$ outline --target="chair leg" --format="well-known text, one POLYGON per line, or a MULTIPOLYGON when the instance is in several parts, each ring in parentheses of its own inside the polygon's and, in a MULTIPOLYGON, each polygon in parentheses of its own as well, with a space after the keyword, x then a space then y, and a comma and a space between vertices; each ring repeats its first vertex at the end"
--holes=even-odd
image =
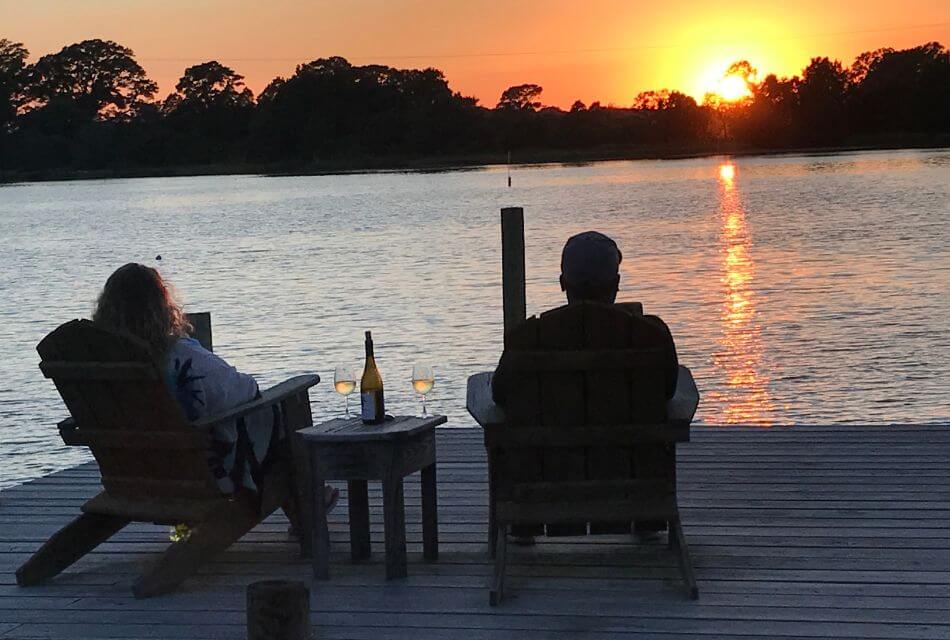
POLYGON ((430 562, 438 561, 438 522, 436 464, 434 463, 421 470, 422 515, 423 519, 423 544, 424 558, 430 562))
POLYGON ((312 565, 315 578, 321 580, 329 580, 329 535, 325 499, 325 483, 321 473, 318 450, 313 447, 310 451, 310 459, 309 468, 311 476, 310 484, 311 496, 311 529, 303 534, 311 537, 312 565))
POLYGON ((405 523, 404 490, 403 480, 396 472, 390 470, 383 481, 383 504, 386 576, 387 580, 407 577, 407 565, 405 523))
POLYGON ((367 480, 350 480, 348 484, 348 509, 350 536, 351 558, 354 563, 370 558, 372 553, 371 548, 370 521, 367 480))
POLYGON ((686 543, 680 520, 678 518, 670 521, 670 534, 677 557, 685 585, 690 599, 698 599, 698 589, 687 544, 686 543))
POLYGON ((495 555, 495 564, 493 580, 492 584, 490 588, 489 599, 491 606, 497 606, 503 598, 504 594, 504 582, 506 566, 506 556, 507 538, 506 527, 503 525, 498 525, 495 534, 496 538, 495 555))
POLYGON ((256 526, 261 521, 256 508, 248 502, 240 499, 235 499, 228 502, 208 519, 195 525, 189 537, 170 546, 153 568, 139 578, 133 586, 132 591, 136 598, 145 598, 170 592, 203 565, 225 550, 256 526))
POLYGON ((493 460, 490 453, 489 464, 489 484, 488 491, 489 507, 488 538, 488 543, 489 555, 493 560, 496 556, 496 546, 498 535, 495 516, 495 498, 493 474, 492 472, 493 466, 493 460))
MULTIPOLYGON (((303 558, 312 558, 314 553, 311 534, 314 516, 312 502, 313 490, 311 485, 312 481, 309 456, 305 446, 300 442, 295 432, 288 432, 292 474, 291 487, 291 496, 292 508, 297 521, 292 523, 297 532, 303 558)), ((312 420, 306 420, 301 424, 311 424, 312 420)), ((309 411, 308 403, 305 411, 309 411)))
POLYGON ((15 572, 17 585, 24 586, 34 585, 57 575, 123 528, 130 520, 117 516, 83 513, 55 534, 15 572))
MULTIPOLYGON (((495 522, 494 511, 493 507, 491 507, 489 515, 489 537, 488 535, 489 554, 492 559, 497 558, 497 550, 496 548, 499 537, 499 533, 498 528, 495 522)), ((506 532, 502 532, 501 536, 506 538, 506 532)))

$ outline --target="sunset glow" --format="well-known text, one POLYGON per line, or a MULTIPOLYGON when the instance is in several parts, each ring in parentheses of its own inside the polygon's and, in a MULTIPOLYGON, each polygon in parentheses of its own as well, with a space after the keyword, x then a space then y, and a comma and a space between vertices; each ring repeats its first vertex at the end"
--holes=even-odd
POLYGON ((772 424, 775 407, 769 389, 769 380, 763 360, 765 353, 761 322, 757 315, 757 294, 753 285, 755 274, 751 235, 735 181, 736 172, 734 164, 726 163, 719 166, 719 191, 722 226, 720 237, 721 244, 723 301, 721 309, 721 350, 714 357, 714 362, 725 374, 727 385, 725 391, 713 393, 723 405, 723 414, 716 419, 731 424, 772 424))
POLYGON ((734 102, 751 95, 749 88, 745 80, 741 77, 737 75, 728 75, 721 80, 717 85, 715 89, 716 94, 728 102, 734 102))
POLYGON ((400 67, 436 67, 444 72, 454 90, 477 97, 484 106, 493 106, 507 86, 528 82, 543 85, 542 103, 568 108, 574 100, 628 106, 640 90, 677 89, 699 100, 710 90, 729 100, 742 96, 736 80, 721 78, 731 62, 747 59, 760 74, 796 75, 816 55, 829 56, 849 65, 857 54, 883 46, 906 47, 933 40, 950 41, 945 2, 914 0, 898 3, 875 0, 829 2, 802 0, 794 4, 746 0, 714 5, 698 0, 673 0, 661 4, 635 0, 530 0, 503 4, 482 0, 408 3, 373 0, 357 3, 304 2, 299 0, 248 1, 236 4, 223 0, 66 3, 55 0, 0 0, 5 37, 24 42, 34 59, 87 37, 109 38, 131 48, 164 96, 171 91, 186 66, 214 59, 230 66, 246 77, 247 84, 257 95, 274 77, 291 75, 296 65, 320 57, 342 55, 356 64, 377 63, 400 67))

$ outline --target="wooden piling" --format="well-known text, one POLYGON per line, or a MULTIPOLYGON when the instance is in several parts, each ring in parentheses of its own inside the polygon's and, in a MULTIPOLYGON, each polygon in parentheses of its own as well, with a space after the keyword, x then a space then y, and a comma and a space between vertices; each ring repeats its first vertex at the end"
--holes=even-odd
POLYGON ((247 587, 247 640, 308 640, 312 637, 309 621, 309 590, 303 582, 284 580, 271 580, 252 583, 247 587))
POLYGON ((508 207, 501 210, 503 289, 504 332, 506 339, 511 329, 526 318, 525 267, 524 217, 522 207, 508 207))

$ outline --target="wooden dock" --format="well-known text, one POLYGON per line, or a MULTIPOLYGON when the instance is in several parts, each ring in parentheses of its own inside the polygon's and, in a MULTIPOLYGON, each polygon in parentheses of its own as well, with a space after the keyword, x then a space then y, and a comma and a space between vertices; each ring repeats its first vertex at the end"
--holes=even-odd
POLYGON ((510 550, 509 596, 501 607, 489 608, 487 584, 491 569, 486 550, 486 467, 479 429, 443 429, 438 440, 441 562, 422 563, 418 479, 409 478, 406 488, 410 578, 388 582, 383 577, 380 488, 371 488, 374 556, 368 564, 350 565, 343 503, 331 515, 331 582, 310 582, 311 568, 287 537, 287 521, 275 515, 170 596, 135 601, 129 590, 133 577, 167 545, 167 528, 134 524, 44 587, 17 588, 13 571, 53 532, 78 513, 79 504, 98 490, 96 465, 84 465, 0 492, 0 638, 164 639, 244 637, 246 584, 266 578, 299 578, 311 584, 311 617, 315 638, 389 639, 602 638, 840 638, 950 639, 950 429, 946 426, 837 427, 695 428, 692 442, 680 448, 679 492, 686 535, 692 549, 700 591, 698 602, 684 597, 674 558, 666 552, 664 538, 638 542, 630 536, 556 539, 510 550))

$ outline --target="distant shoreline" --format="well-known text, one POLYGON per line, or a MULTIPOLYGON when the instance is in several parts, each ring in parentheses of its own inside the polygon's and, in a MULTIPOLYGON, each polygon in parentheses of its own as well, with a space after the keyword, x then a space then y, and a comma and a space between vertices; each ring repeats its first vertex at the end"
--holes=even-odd
MULTIPOLYGON (((388 173, 415 173, 460 171, 507 165, 506 154, 485 153, 453 156, 418 158, 395 157, 356 158, 298 166, 249 164, 243 163, 165 167, 112 168, 96 170, 53 170, 0 172, 0 184, 144 178, 255 175, 267 177, 280 177, 388 173)), ((677 160, 724 156, 769 156, 843 153, 860 151, 919 150, 950 148, 950 133, 933 136, 904 136, 894 139, 826 147, 804 147, 775 149, 747 147, 640 149, 542 150, 525 150, 513 153, 511 167, 644 160, 677 160)))

